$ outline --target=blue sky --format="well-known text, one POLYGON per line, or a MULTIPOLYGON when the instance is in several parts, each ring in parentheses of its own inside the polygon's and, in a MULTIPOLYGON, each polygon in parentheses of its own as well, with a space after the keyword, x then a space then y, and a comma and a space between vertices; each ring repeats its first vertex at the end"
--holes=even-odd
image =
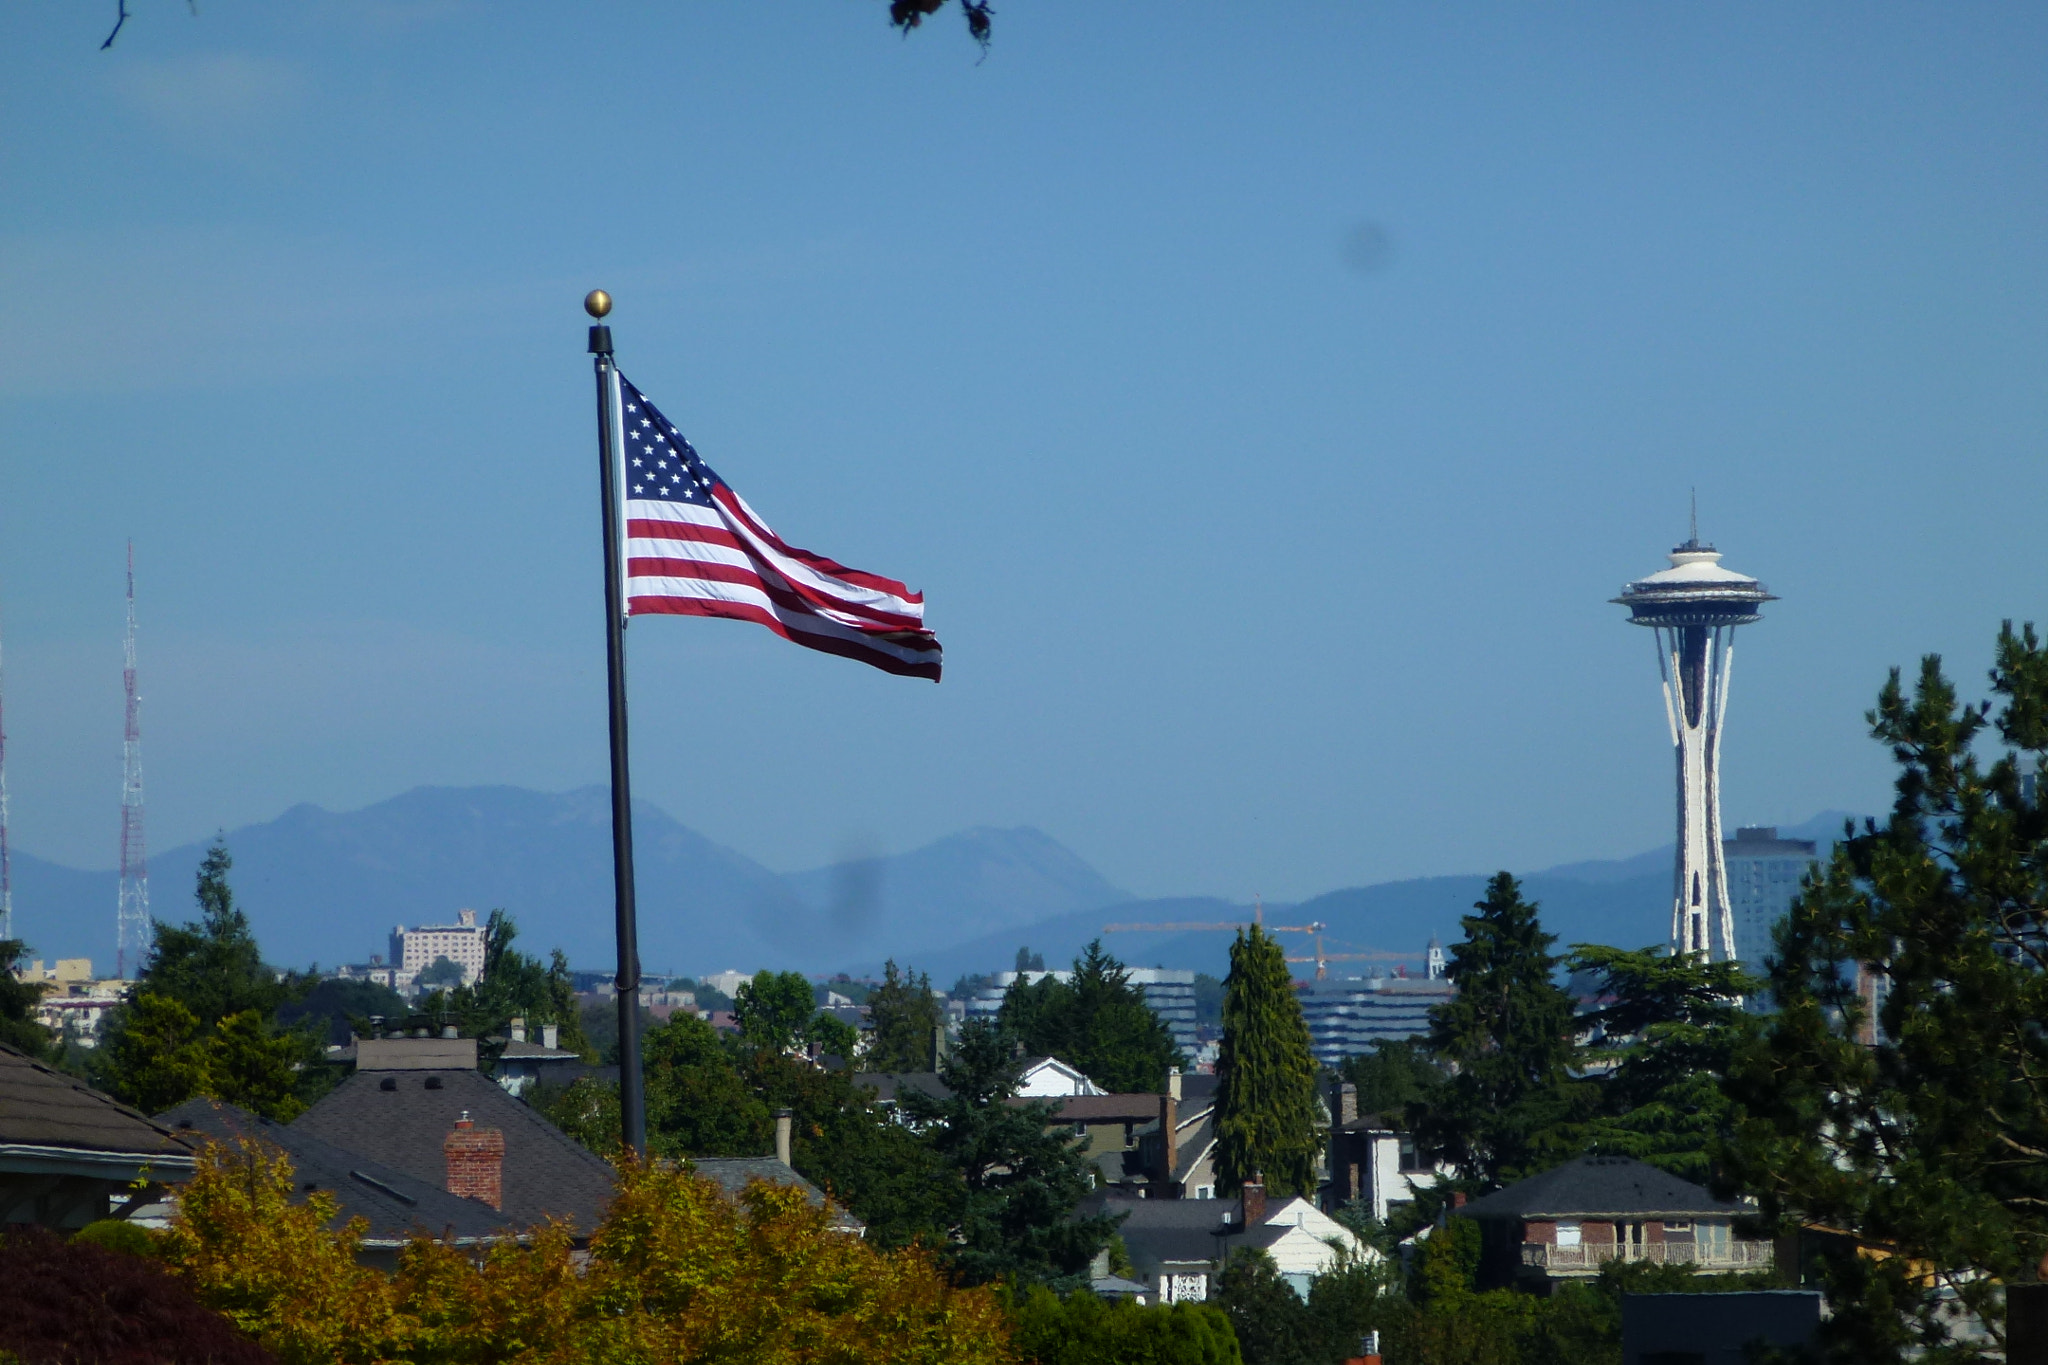
POLYGON ((309 802, 349 809, 422 783, 572 787, 603 779, 604 727, 591 390, 579 298, 609 288, 622 367, 790 541, 922 587, 949 661, 940 687, 887 677, 732 623, 644 620, 631 630, 637 793, 779 870, 914 845, 970 824, 1038 824, 1133 892, 1297 896, 1368 880, 1628 854, 1670 837, 1670 764, 1649 639, 1605 601, 1680 538, 1695 485, 1703 533, 1785 598, 1740 640, 1725 765, 1730 824, 1883 805, 1889 771, 1860 721, 1887 667, 1938 650, 1976 690, 2000 617, 2042 617, 2041 511, 2048 488, 2048 12, 2037 6, 1113 5, 1011 1, 983 61, 953 15, 903 40, 875 0, 749 5, 272 4, 142 0, 113 51, 98 51, 114 5, 31 3, 0 10, 0 588, 16 845, 85 867, 116 855, 122 540, 137 541, 151 838, 162 847, 309 802))

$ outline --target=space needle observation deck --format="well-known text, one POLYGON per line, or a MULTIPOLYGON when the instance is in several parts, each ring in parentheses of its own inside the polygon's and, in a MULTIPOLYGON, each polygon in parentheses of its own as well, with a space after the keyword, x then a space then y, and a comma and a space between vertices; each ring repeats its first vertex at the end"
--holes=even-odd
POLYGON ((1714 546, 1699 541, 1696 526, 1690 539, 1670 552, 1671 566, 1627 585, 1614 602, 1629 608, 1631 622, 1654 631, 1677 773, 1677 832, 1671 941, 1674 951, 1719 960, 1736 960, 1732 912, 1723 861, 1719 797, 1720 741, 1732 666, 1733 629, 1759 621, 1762 602, 1778 600, 1757 580, 1723 567, 1714 546))

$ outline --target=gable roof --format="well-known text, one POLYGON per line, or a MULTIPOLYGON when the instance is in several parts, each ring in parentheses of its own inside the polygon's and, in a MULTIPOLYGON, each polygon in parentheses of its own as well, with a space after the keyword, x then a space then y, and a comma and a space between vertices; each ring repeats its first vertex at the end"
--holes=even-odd
POLYGON ((192 1153, 171 1132, 105 1094, 12 1048, 0 1044, 0 1148, 33 1149, 114 1168, 151 1164, 160 1175, 184 1176, 194 1168, 192 1153))
POLYGON ((530 1227, 550 1217, 565 1217, 580 1235, 593 1231, 614 1194, 612 1167, 480 1072, 468 1069, 356 1072, 290 1125, 292 1130, 359 1154, 427 1183, 445 1188, 446 1170, 443 1142, 465 1110, 478 1128, 501 1130, 505 1138, 502 1221, 515 1229, 530 1227))
POLYGON ((1589 1155, 1516 1183, 1463 1206, 1462 1215, 1477 1219, 1528 1218, 1692 1218, 1738 1216, 1748 1211, 1742 1205, 1717 1200, 1704 1188, 1630 1157, 1589 1155))
POLYGON ((716 1182, 728 1196, 736 1199, 753 1180, 760 1180, 801 1190, 810 1206, 826 1208, 832 1216, 832 1226, 841 1231, 864 1233, 864 1225, 845 1211, 827 1200, 823 1192, 815 1184, 775 1157, 745 1158, 689 1157, 688 1161, 693 1171, 716 1182))
POLYGON ((872 1088, 876 1091, 876 1103, 895 1103, 903 1090, 915 1090, 937 1099, 949 1099, 953 1092, 940 1078, 936 1071, 914 1072, 861 1072, 854 1075, 853 1080, 856 1085, 872 1088))
POLYGON ((1156 1123, 1160 1113, 1160 1095, 1143 1093, 1133 1094, 1118 1093, 1114 1094, 1078 1095, 1061 1098, 1056 1103, 1054 1115, 1060 1122, 1104 1122, 1156 1123))
POLYGON ((505 1216, 481 1201, 451 1194, 441 1187, 219 1100, 202 1097, 192 1099, 156 1117, 158 1122, 196 1146, 209 1138, 228 1143, 240 1138, 256 1139, 282 1152, 291 1162, 299 1195, 318 1189, 331 1193, 339 1205, 333 1227, 359 1216, 369 1222, 365 1243, 374 1246, 402 1245, 416 1231, 459 1243, 489 1238, 505 1225, 505 1216))

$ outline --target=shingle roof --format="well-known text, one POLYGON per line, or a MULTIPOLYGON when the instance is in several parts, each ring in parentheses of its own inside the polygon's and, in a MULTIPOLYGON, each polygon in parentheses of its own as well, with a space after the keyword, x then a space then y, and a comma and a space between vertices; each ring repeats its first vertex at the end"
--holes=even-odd
POLYGON ((58 1072, 9 1047, 0 1044, 0 1144, 64 1148, 82 1152, 115 1153, 138 1158, 166 1158, 166 1169, 190 1170, 191 1152, 164 1128, 81 1081, 58 1072))
POLYGON ((1585 1156, 1511 1185, 1464 1206, 1462 1215, 1479 1219, 1547 1217, 1596 1218, 1607 1216, 1689 1218, 1739 1215, 1747 1211, 1740 1205, 1717 1200, 1704 1188, 1627 1156, 1585 1156))
POLYGON ((1118 1231, 1137 1269, 1150 1272, 1163 1263, 1203 1263, 1217 1260, 1225 1243, 1218 1239, 1235 1235, 1235 1229, 1224 1224, 1224 1214, 1235 1212, 1237 1205, 1231 1201, 1177 1199, 1128 1199, 1099 1192, 1084 1199, 1079 1210, 1085 1214, 1104 1213, 1123 1216, 1118 1231))
POLYGON ((225 1102, 203 1097, 192 1099, 156 1117, 157 1121, 197 1145, 207 1137, 227 1142, 239 1138, 257 1139, 283 1152, 291 1161, 300 1194, 322 1189, 334 1195, 339 1205, 335 1227, 359 1215, 369 1223, 366 1240, 373 1244, 403 1242, 416 1230, 457 1242, 488 1237, 504 1228, 505 1216, 481 1201, 449 1194, 446 1189, 289 1127, 251 1114, 225 1102))
POLYGON ((594 1230, 614 1192, 612 1168, 478 1071, 467 1070, 357 1072, 290 1125, 292 1129, 378 1161, 422 1181, 445 1189, 444 1141, 463 1111, 468 1111, 476 1127, 502 1130, 505 1141, 502 1218, 513 1228, 531 1227, 549 1217, 566 1217, 582 1235, 594 1230))
POLYGON ((898 1099, 900 1092, 906 1089, 913 1089, 939 1099, 949 1098, 953 1092, 939 1079, 938 1072, 883 1073, 862 1072, 854 1075, 854 1084, 875 1089, 878 1102, 892 1102, 898 1099))
POLYGON ((798 1188, 813 1207, 827 1208, 831 1212, 834 1226, 846 1231, 861 1231, 863 1225, 839 1207, 830 1203, 819 1188, 792 1168, 774 1157, 748 1158, 691 1157, 690 1164, 696 1172, 716 1182, 728 1195, 737 1198, 753 1179, 798 1188))
POLYGON ((1152 1094, 1106 1094, 1073 1096, 1056 1101, 1055 1117, 1064 1122, 1137 1122, 1156 1121, 1160 1111, 1160 1096, 1152 1094))

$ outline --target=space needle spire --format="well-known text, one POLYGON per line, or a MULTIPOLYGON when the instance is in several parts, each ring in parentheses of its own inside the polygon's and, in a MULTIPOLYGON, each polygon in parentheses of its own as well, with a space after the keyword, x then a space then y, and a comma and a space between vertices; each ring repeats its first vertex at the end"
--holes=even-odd
POLYGON ((1732 666, 1732 639, 1735 627, 1760 621, 1760 604, 1776 599, 1760 582, 1721 566, 1721 554, 1698 538, 1696 502, 1689 540, 1671 550, 1669 567, 1629 584, 1613 602, 1630 608, 1631 622, 1654 631, 1677 773, 1677 841, 1670 941, 1674 952, 1725 961, 1738 958, 1722 848, 1719 795, 1721 738, 1732 666))

